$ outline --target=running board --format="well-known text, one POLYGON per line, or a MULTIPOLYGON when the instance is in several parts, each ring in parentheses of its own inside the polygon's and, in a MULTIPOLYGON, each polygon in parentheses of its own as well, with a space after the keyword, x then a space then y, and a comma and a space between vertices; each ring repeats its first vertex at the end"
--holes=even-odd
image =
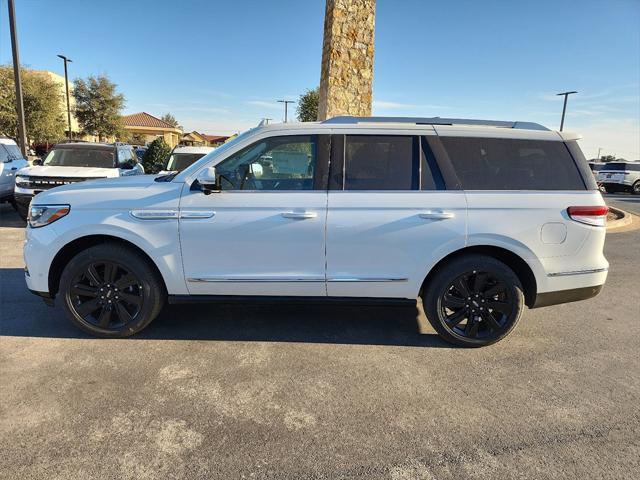
POLYGON ((240 303, 244 304, 248 303, 259 304, 295 304, 299 305, 306 304, 325 304, 334 305, 338 304, 347 305, 388 305, 392 306, 403 305, 416 305, 416 299, 394 298, 360 297, 334 297, 300 296, 252 296, 230 295, 168 295, 168 304, 220 303, 236 304, 240 303))

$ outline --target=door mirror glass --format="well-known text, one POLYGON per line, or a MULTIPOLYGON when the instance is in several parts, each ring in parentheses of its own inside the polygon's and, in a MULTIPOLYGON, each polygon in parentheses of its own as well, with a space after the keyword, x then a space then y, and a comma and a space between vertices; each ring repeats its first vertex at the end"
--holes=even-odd
POLYGON ((206 195, 212 191, 219 191, 220 189, 217 178, 216 171, 215 167, 207 167, 200 172, 197 177, 198 183, 202 188, 206 195))
POLYGON ((33 160, 32 163, 33 166, 39 166, 43 164, 43 162, 41 158, 37 158, 33 160))

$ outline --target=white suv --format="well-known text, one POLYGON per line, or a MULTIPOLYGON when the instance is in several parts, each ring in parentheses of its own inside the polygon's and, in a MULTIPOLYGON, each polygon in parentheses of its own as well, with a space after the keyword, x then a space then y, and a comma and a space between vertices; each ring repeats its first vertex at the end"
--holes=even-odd
POLYGON ((124 176, 143 174, 144 170, 131 146, 123 143, 110 144, 85 142, 58 143, 48 154, 43 161, 34 161, 33 166, 21 169, 16 173, 15 188, 15 197, 18 213, 26 220, 30 202, 34 196, 43 191, 59 186, 88 180, 124 176))
POLYGON ((28 166, 28 162, 22 155, 19 148, 14 140, 7 138, 0 137, 0 203, 5 201, 15 205, 14 195, 15 177, 16 172, 24 167, 28 166))
POLYGON ((72 185, 41 193, 32 203, 24 250, 28 288, 51 304, 57 296, 70 319, 83 330, 101 337, 124 337, 142 330, 158 315, 164 303, 243 300, 413 302, 420 296, 430 323, 446 341, 465 346, 482 346, 498 341, 513 330, 525 306, 532 308, 590 298, 599 293, 607 277, 608 263, 603 255, 607 208, 573 135, 551 131, 537 124, 470 120, 338 117, 322 123, 268 125, 248 131, 177 174, 124 178, 72 185))
POLYGON ((620 191, 629 191, 640 196, 640 162, 625 162, 613 162, 605 163, 599 170, 597 174, 597 180, 604 188, 607 193, 614 193, 620 191))

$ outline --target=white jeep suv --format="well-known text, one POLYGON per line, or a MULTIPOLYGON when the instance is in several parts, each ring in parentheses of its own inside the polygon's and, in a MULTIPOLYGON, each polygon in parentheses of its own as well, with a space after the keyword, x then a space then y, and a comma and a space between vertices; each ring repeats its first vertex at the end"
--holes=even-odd
POLYGON ((573 134, 553 132, 537 124, 477 120, 338 117, 321 123, 279 124, 253 128, 177 174, 110 179, 65 186, 41 193, 32 201, 24 251, 28 288, 51 304, 56 296, 70 319, 83 330, 101 337, 124 337, 140 331, 156 317, 165 303, 240 300, 414 302, 420 296, 430 323, 445 340, 462 346, 483 346, 500 340, 513 330, 524 309, 586 299, 598 294, 607 277, 608 263, 603 255, 607 208, 573 134))

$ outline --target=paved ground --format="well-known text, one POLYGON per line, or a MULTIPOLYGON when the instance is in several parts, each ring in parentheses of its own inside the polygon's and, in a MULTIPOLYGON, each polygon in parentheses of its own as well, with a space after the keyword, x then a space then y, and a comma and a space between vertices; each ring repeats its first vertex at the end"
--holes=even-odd
POLYGON ((621 193, 622 194, 604 194, 605 202, 609 205, 616 207, 635 214, 640 216, 640 195, 637 195, 621 193))
MULTIPOLYGON (((50 309, 24 289, 20 251, 23 230, 16 227, 0 227, 0 375, 0 478, 153 479, 157 478, 392 479, 587 479, 640 479, 640 363, 639 230, 608 235, 606 250, 611 263, 610 279, 601 295, 589 301, 527 312, 515 333, 499 345, 477 350, 454 349, 439 341, 414 308, 294 307, 234 307, 212 306, 168 308, 141 336, 126 340, 96 340, 79 333, 63 317, 60 307, 50 309)), ((20 224, 5 214, 2 225, 20 224)))

